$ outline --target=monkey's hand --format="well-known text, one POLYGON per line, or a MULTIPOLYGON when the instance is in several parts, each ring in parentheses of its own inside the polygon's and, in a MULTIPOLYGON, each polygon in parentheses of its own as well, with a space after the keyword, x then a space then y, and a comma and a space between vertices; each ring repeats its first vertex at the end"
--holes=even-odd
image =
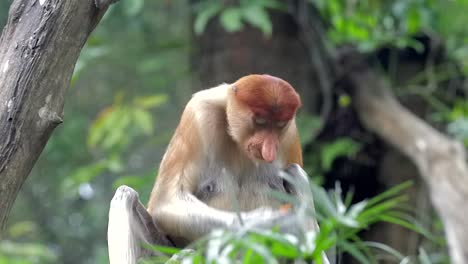
POLYGON ((270 229, 276 227, 282 232, 289 233, 300 236, 311 230, 318 231, 318 226, 315 217, 315 213, 312 194, 310 187, 307 173, 297 164, 292 164, 287 168, 280 172, 280 177, 284 179, 284 183, 286 191, 297 199, 298 203, 292 204, 288 204, 276 210, 268 207, 264 207, 248 212, 241 212, 234 223, 235 227, 247 229, 252 228, 270 229))

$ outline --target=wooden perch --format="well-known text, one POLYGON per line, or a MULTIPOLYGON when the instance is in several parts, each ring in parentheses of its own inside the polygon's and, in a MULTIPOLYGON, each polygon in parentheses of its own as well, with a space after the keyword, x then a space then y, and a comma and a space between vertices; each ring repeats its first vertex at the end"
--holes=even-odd
MULTIPOLYGON (((385 80, 366 65, 355 65, 345 75, 352 85, 354 103, 361 120, 366 127, 377 134, 407 156, 415 163, 423 178, 429 187, 432 202, 443 222, 448 242, 450 255, 454 264, 468 264, 468 227, 467 223, 468 201, 468 170, 466 164, 465 150, 463 144, 447 137, 410 112, 398 103, 385 80)), ((359 61, 359 59, 348 59, 348 61, 359 61)))
POLYGON ((99 1, 100 8, 96 7, 94 0, 14 0, 11 5, 7 22, 0 38, 0 195, 0 231, 5 225, 8 214, 21 186, 29 173, 55 127, 62 122, 65 91, 69 84, 77 60, 81 50, 89 35, 102 17, 111 1, 99 1))

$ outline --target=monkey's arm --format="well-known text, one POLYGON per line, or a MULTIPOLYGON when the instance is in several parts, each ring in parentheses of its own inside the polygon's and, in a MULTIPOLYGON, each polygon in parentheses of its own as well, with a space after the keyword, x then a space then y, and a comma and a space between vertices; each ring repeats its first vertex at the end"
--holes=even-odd
POLYGON ((189 241, 193 241, 207 234, 211 231, 217 228, 238 229, 244 223, 273 223, 277 219, 281 218, 284 214, 279 211, 268 208, 260 208, 256 210, 247 212, 236 212, 220 210, 210 207, 191 194, 186 192, 181 192, 175 196, 167 203, 157 209, 154 213, 154 218, 157 223, 167 234, 171 234, 171 237, 180 237, 189 241))
POLYGON ((306 231, 311 230, 318 231, 318 225, 314 218, 313 212, 314 208, 312 195, 310 191, 308 177, 298 164, 294 164, 282 171, 289 185, 290 193, 298 199, 307 211, 301 215, 296 211, 286 212, 266 207, 247 212, 236 212, 220 210, 211 207, 205 204, 192 194, 187 191, 180 191, 171 195, 163 201, 159 202, 160 206, 155 206, 153 214, 156 222, 166 233, 176 237, 182 237, 190 241, 194 240, 209 233, 213 229, 220 228, 237 229, 244 223, 249 226, 264 228, 270 228, 277 226, 284 232, 302 235, 306 231))

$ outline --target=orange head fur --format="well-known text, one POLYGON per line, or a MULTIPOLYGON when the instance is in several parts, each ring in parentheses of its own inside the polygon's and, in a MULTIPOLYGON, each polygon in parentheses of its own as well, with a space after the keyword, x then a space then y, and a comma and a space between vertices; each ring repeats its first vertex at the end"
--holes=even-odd
POLYGON ((297 110, 301 104, 300 97, 289 83, 279 78, 268 75, 249 75, 239 79, 239 80, 234 83, 235 91, 235 95, 238 101, 243 103, 253 111, 255 115, 268 120, 287 121, 293 118, 297 110))
POLYGON ((229 132, 234 139, 246 152, 249 158, 262 160, 268 162, 273 162, 276 158, 279 148, 281 148, 280 137, 287 125, 295 116, 297 110, 301 104, 300 97, 289 83, 279 78, 268 75, 249 75, 241 78, 232 85, 233 90, 228 103, 227 115, 229 127, 229 132))

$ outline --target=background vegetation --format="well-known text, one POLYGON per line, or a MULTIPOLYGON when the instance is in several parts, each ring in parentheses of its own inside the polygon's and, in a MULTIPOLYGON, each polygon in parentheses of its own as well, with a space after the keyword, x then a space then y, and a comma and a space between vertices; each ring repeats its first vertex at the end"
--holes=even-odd
MULTIPOLYGON (((0 263, 107 263, 106 228, 109 202, 117 186, 127 184, 138 190, 142 201, 146 201, 153 184, 158 164, 184 105, 194 91, 217 84, 220 77, 202 73, 207 50, 225 35, 243 37, 242 32, 258 35, 265 41, 274 41, 286 30, 278 25, 278 14, 294 16, 290 11, 290 1, 261 0, 249 1, 218 1, 214 0, 192 1, 174 0, 166 1, 122 0, 111 8, 88 42, 77 64, 65 107, 65 121, 55 132, 18 197, 11 215, 5 236, 0 243, 0 263), (219 26, 223 33, 212 34, 219 26)), ((317 184, 318 204, 324 232, 346 233, 354 246, 343 239, 341 247, 360 262, 378 261, 379 257, 360 246, 364 240, 377 240, 375 233, 385 234, 392 233, 399 237, 380 236, 381 242, 392 247, 403 239, 413 243, 395 251, 384 248, 384 254, 397 255, 398 262, 411 261, 405 256, 416 256, 425 263, 448 263, 441 224, 430 208, 423 186, 418 183, 415 170, 407 161, 362 129, 349 107, 351 98, 343 91, 333 92, 329 113, 324 117, 318 87, 304 91, 305 105, 300 117, 300 126, 307 170, 317 184), (406 194, 398 192, 378 200, 380 207, 371 211, 355 211, 352 216, 345 214, 362 200, 376 195, 407 179, 413 179, 417 184, 406 188, 406 194), (384 224, 369 225, 381 221, 397 223, 412 231, 387 231, 384 224), (328 197, 322 189, 335 189, 328 197), (343 183, 337 190, 336 179, 343 183), (368 217, 363 219, 361 214, 366 212, 368 217), (356 254, 355 247, 364 252, 356 254)), ((467 86, 464 78, 468 72, 468 16, 468 0, 401 0, 391 1, 309 0, 305 6, 317 11, 311 15, 322 17, 328 44, 335 49, 354 44, 361 50, 373 55, 401 98, 411 109, 442 130, 468 143, 468 104, 465 98, 467 86), (429 56, 439 56, 437 63, 426 63, 429 56), (419 71, 410 70, 417 64, 419 71), (409 76, 401 77, 405 70, 409 76)), ((0 26, 5 22, 10 0, 3 0, 0 4, 0 26)), ((266 239, 262 235, 246 238, 255 241, 266 239)), ((251 61, 270 60, 260 55, 251 61)), ((283 67, 294 67, 287 59, 283 67)), ((232 82, 235 77, 221 81, 232 82)))

